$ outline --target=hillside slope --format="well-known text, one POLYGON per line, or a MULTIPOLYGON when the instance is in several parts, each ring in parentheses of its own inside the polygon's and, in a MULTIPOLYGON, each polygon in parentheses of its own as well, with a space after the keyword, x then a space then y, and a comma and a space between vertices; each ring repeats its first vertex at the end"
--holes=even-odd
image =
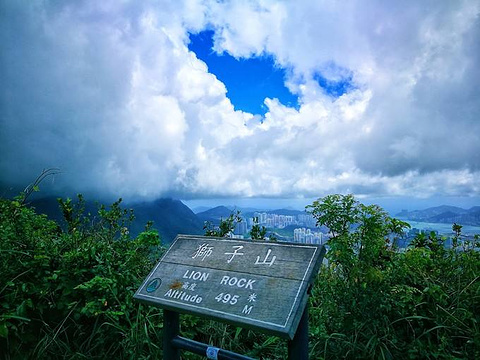
MULTIPOLYGON (((153 228, 157 230, 163 243, 169 243, 174 239, 177 234, 185 234, 198 235, 203 234, 203 222, 185 205, 179 200, 168 198, 163 198, 150 202, 146 202, 130 204, 126 203, 121 204, 122 208, 133 209, 134 211, 135 219, 130 228, 131 235, 134 236, 143 231, 148 221, 153 221, 153 228)), ((49 218, 63 224, 63 218, 56 197, 47 197, 32 201, 29 205, 35 208, 38 213, 46 214, 49 218)), ((97 213, 98 206, 96 202, 85 200, 85 212, 94 215, 97 213)))
POLYGON ((196 214, 197 216, 202 222, 207 221, 214 222, 212 223, 218 224, 220 221, 220 219, 225 219, 229 217, 232 212, 233 211, 224 206, 218 206, 202 212, 196 214))
POLYGON ((149 220, 154 222, 153 227, 158 230, 163 243, 169 243, 179 234, 199 235, 203 234, 203 222, 185 205, 179 200, 168 198, 163 198, 150 202, 140 203, 130 206, 134 211, 136 218, 132 231, 137 232, 142 231, 145 224, 149 220))

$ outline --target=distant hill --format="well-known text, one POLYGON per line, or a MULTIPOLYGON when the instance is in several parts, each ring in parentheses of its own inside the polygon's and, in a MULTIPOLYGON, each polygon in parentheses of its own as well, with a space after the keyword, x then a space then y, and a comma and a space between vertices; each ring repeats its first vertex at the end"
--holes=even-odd
POLYGON ((300 214, 305 214, 305 211, 296 210, 292 209, 283 209, 269 210, 249 209, 249 211, 243 211, 243 208, 241 213, 242 217, 248 218, 254 216, 255 212, 261 213, 274 214, 283 215, 296 216, 300 214))
MULTIPOLYGON (((55 220, 59 224, 65 224, 63 216, 59 207, 59 204, 57 199, 58 197, 53 196, 50 196, 38 199, 27 202, 28 206, 35 208, 36 212, 40 214, 46 214, 50 220, 55 220)), ((85 200, 85 213, 97 214, 98 207, 97 202, 85 200)), ((75 203, 77 203, 76 198, 71 200, 75 203)))
MULTIPOLYGON (((177 234, 185 234, 198 235, 203 234, 203 223, 188 207, 178 200, 168 198, 164 199, 160 199, 150 202, 145 202, 132 204, 122 203, 121 207, 134 210, 135 219, 130 228, 130 233, 134 236, 143 231, 145 226, 148 221, 153 221, 153 228, 158 231, 163 244, 169 243, 174 239, 177 234)), ((63 217, 57 203, 56 197, 48 197, 32 201, 29 205, 35 208, 38 213, 46 214, 51 219, 63 224, 63 217)), ((85 209, 86 213, 96 214, 98 207, 96 202, 86 200, 85 209)))
POLYGON ((450 223, 448 224, 456 223, 464 225, 480 226, 480 206, 476 206, 469 209, 468 210, 453 206, 448 206, 444 205, 442 206, 434 207, 423 210, 408 211, 404 210, 396 215, 398 217, 406 220, 422 222, 439 223, 450 223))
POLYGON ((210 207, 206 206, 199 206, 191 209, 195 214, 199 214, 198 213, 206 211, 210 209, 210 207))
POLYGON ((304 211, 289 209, 279 209, 275 210, 271 210, 267 211, 267 213, 271 213, 281 215, 296 216, 302 214, 306 214, 306 212, 304 211))
POLYGON ((219 223, 220 219, 225 219, 229 217, 232 212, 233 211, 224 206, 218 206, 202 212, 196 214, 196 215, 202 222, 209 221, 215 223, 219 223))
POLYGON ((400 217, 408 217, 411 221, 417 218, 420 219, 431 218, 440 215, 444 213, 449 213, 457 215, 466 213, 468 211, 459 207, 442 205, 443 206, 434 207, 421 210, 408 211, 404 210, 396 216, 400 217))
POLYGON ((154 201, 135 204, 128 207, 133 209, 136 219, 134 226, 132 227, 132 231, 139 232, 143 230, 143 226, 150 220, 154 222, 153 227, 158 230, 163 243, 169 243, 174 239, 177 234, 199 235, 203 234, 203 222, 185 205, 179 200, 168 198, 162 198, 154 201))
POLYGON ((257 212, 266 212, 266 210, 261 210, 257 208, 249 207, 237 207, 236 209, 240 210, 242 214, 252 213, 257 212))

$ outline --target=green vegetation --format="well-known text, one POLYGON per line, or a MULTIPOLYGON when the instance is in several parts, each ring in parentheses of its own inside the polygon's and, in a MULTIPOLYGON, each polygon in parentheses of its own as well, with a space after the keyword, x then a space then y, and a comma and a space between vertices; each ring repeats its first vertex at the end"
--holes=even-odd
POLYGON ((220 220, 220 224, 218 226, 214 225, 211 221, 206 221, 203 228, 205 232, 205 236, 220 237, 225 237, 233 233, 234 228, 235 229, 236 224, 241 222, 242 220, 240 215, 240 211, 236 211, 231 213, 224 221, 222 217, 220 220))
MULTIPOLYGON (((161 358, 163 317, 160 310, 133 302, 133 294, 163 251, 157 233, 148 228, 134 239, 129 236, 129 224, 133 217, 132 212, 121 208, 121 199, 108 207, 100 206, 96 214, 84 213, 83 198, 79 196, 78 201, 58 200, 66 223, 58 224, 24 206, 24 196, 14 200, 0 199, 0 359, 64 359, 134 359, 161 358)), ((316 201, 306 208, 316 217, 318 225, 327 225, 332 232, 327 255, 328 263, 323 266, 312 290, 310 301, 310 359, 366 358, 399 359, 480 359, 480 260, 479 237, 468 243, 462 240, 461 225, 453 225, 454 247, 447 250, 443 245, 444 240, 433 234, 419 234, 409 249, 399 252, 395 244, 408 224, 391 218, 378 205, 365 206, 349 195, 331 195, 316 201)), ((250 356, 265 359, 284 359, 286 355, 286 340, 192 316, 182 315, 181 329, 184 336, 250 356)), ((223 236, 232 230, 240 214, 232 214, 221 227, 206 226, 207 235, 223 236)), ((253 231, 252 238, 263 238, 266 232, 259 227, 253 231)), ((196 355, 185 353, 184 359, 202 359, 196 355)))
MULTIPOLYGON (((408 224, 391 218, 380 208, 374 205, 366 206, 357 202, 352 196, 331 195, 316 201, 308 208, 316 218, 319 224, 328 226, 332 232, 327 255, 330 264, 322 269, 312 292, 310 318, 314 358, 338 358, 429 359, 480 358, 480 254, 478 241, 463 248, 444 249, 444 239, 437 237, 434 232, 427 237, 421 232, 410 248, 403 252, 396 251, 395 245, 386 240, 389 236, 394 242, 408 224)), ((453 226, 456 236, 460 238, 460 228, 453 226)))
POLYGON ((254 217, 253 221, 254 223, 250 232, 250 235, 251 239, 256 240, 264 240, 266 236, 267 230, 264 226, 260 226, 259 224, 258 217, 254 217))
POLYGON ((120 199, 109 208, 100 207, 96 216, 83 213, 83 198, 79 195, 79 201, 74 204, 71 200, 59 201, 65 218, 65 231, 56 223, 24 206, 22 196, 12 201, 0 198, 0 358, 11 359, 40 358, 71 358, 75 359, 138 358, 143 354, 160 354, 162 318, 161 311, 143 306, 133 302, 133 294, 140 282, 151 269, 153 260, 160 250, 158 234, 147 229, 135 239, 129 239, 128 226, 133 214, 120 208, 120 199))

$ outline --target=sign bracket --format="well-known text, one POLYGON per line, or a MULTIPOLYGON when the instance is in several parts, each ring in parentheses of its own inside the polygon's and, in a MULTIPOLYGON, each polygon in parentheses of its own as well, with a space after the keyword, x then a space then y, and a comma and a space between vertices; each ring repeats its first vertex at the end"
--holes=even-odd
MULTIPOLYGON (((180 350, 185 350, 200 355, 207 356, 209 345, 189 339, 180 336, 179 325, 179 313, 168 310, 164 310, 164 325, 163 354, 165 359, 180 360, 180 350)), ((288 360, 308 360, 308 304, 304 311, 293 340, 288 340, 288 360)), ((254 360, 256 359, 223 349, 219 349, 216 359, 221 360, 254 360)))

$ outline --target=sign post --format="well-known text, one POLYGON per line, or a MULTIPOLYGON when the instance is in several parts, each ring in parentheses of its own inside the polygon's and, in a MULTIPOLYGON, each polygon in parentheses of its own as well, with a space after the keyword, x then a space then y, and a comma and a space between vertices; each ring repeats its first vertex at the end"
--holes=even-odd
POLYGON ((248 357, 208 346, 179 336, 179 312, 192 314, 271 334, 289 339, 289 359, 308 359, 308 324, 307 291, 319 269, 325 250, 323 245, 263 242, 234 239, 178 235, 161 260, 147 277, 134 296, 138 300, 164 309, 164 359, 178 359, 180 348, 207 356, 212 359, 249 359, 248 357), (299 357, 303 352, 307 355, 299 357))

